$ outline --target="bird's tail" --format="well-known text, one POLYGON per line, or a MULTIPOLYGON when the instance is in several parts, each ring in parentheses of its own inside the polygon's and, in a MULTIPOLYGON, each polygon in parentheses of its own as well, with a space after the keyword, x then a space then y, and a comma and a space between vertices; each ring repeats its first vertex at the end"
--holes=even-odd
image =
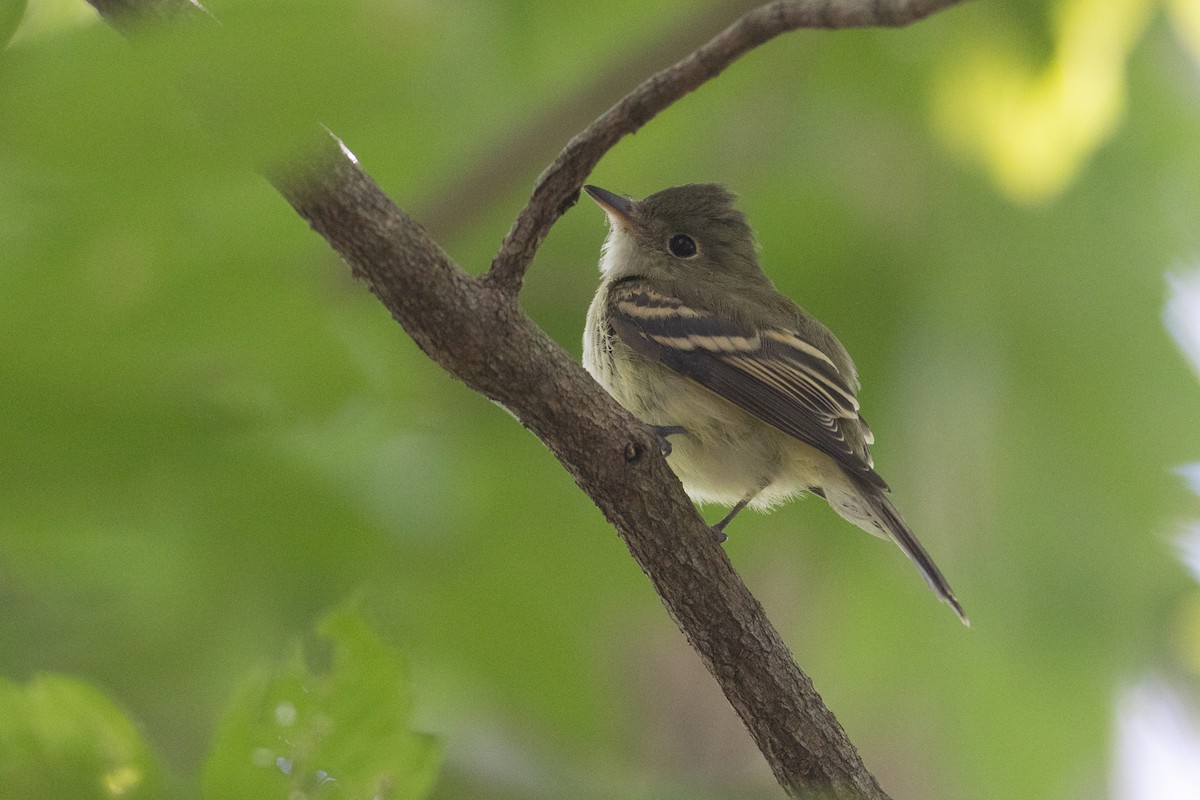
POLYGON ((880 489, 856 476, 851 476, 861 497, 868 501, 874 514, 885 529, 887 536, 895 542, 918 568, 926 582, 939 598, 952 608, 964 625, 970 626, 969 620, 945 577, 887 497, 880 489))

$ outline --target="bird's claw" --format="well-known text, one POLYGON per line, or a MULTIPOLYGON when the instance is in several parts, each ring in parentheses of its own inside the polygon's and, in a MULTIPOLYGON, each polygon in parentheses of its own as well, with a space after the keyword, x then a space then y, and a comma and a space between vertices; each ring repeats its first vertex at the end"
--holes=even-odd
POLYGON ((673 448, 667 437, 673 435, 679 435, 688 433, 687 429, 681 426, 650 426, 659 440, 661 454, 665 457, 672 453, 673 448))

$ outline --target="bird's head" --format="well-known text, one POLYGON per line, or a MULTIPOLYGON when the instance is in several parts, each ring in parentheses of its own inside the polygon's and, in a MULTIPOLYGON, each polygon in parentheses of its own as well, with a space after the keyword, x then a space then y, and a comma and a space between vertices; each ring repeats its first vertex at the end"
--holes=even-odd
POLYGON ((690 281, 707 280, 718 283, 728 279, 765 279, 758 264, 756 241, 744 215, 733 206, 734 195, 722 186, 714 184, 690 184, 664 189, 638 202, 592 185, 582 187, 605 210, 612 229, 604 245, 600 269, 610 280, 635 275, 690 281))

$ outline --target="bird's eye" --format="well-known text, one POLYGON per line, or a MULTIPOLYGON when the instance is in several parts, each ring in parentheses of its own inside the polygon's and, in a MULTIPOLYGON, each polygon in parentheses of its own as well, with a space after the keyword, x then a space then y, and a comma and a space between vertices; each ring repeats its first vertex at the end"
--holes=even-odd
POLYGON ((671 254, 679 258, 689 258, 696 255, 698 249, 696 243, 690 236, 681 233, 675 235, 669 240, 668 247, 671 254))

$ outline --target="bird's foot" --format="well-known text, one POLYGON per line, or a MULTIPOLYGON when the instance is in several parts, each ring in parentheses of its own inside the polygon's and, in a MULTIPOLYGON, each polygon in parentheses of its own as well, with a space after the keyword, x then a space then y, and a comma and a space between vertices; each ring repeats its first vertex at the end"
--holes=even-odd
POLYGON ((679 435, 688 433, 687 429, 681 426, 650 426, 659 440, 661 453, 664 457, 669 456, 672 452, 672 446, 667 437, 673 435, 679 435))
POLYGON ((725 517, 711 527, 717 538, 718 544, 726 541, 728 537, 724 532, 725 529, 735 516, 748 505, 751 500, 757 495, 766 484, 762 485, 746 496, 732 507, 725 517))
POLYGON ((728 538, 727 534, 724 533, 722 526, 714 525, 709 527, 710 528, 718 544, 724 543, 728 538))

